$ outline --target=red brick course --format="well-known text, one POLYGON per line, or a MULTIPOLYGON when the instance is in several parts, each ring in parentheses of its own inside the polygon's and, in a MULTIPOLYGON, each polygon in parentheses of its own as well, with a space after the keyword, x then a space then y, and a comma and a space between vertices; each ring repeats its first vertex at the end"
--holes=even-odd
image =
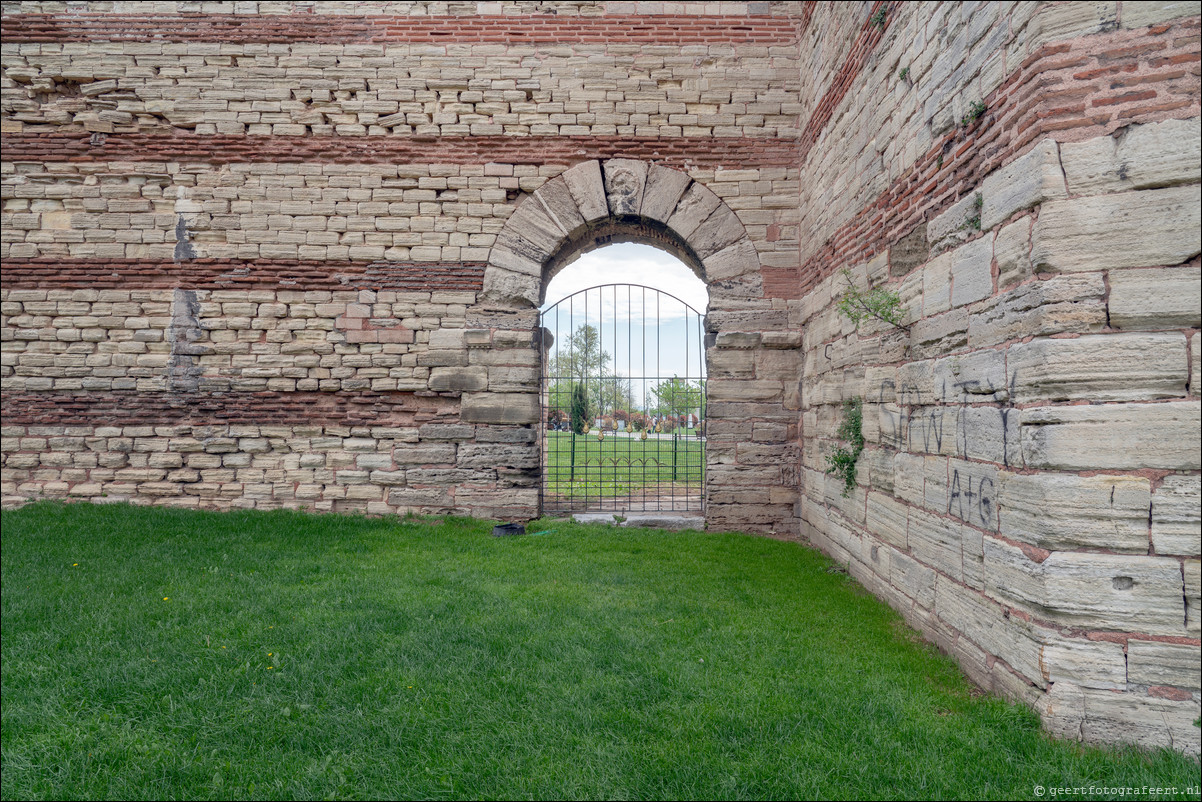
POLYGON ((249 392, 203 393, 112 391, 18 393, 5 391, 0 397, 5 426, 85 426, 89 427, 243 425, 295 425, 396 427, 458 418, 459 400, 427 392, 249 392))
POLYGON ((6 260, 0 276, 0 285, 5 289, 264 289, 303 291, 312 290, 416 290, 477 291, 482 289, 485 263, 307 261, 289 260, 223 260, 203 259, 182 263, 127 260, 97 260, 43 257, 29 260, 6 260))
POLYGON ((716 137, 538 136, 462 136, 428 137, 398 136, 336 137, 253 136, 133 133, 120 133, 94 137, 86 132, 4 135, 4 161, 62 162, 129 161, 167 162, 188 159, 214 164, 258 162, 352 164, 477 164, 572 165, 593 159, 634 158, 674 167, 789 167, 797 165, 797 143, 790 139, 716 137))
POLYGON ((975 189, 985 176, 1016 158, 1038 140, 1051 136, 1058 141, 1079 141, 1111 133, 1129 124, 1193 118, 1202 113, 1199 102, 1202 68, 1202 49, 1199 45, 1200 20, 1196 17, 1145 29, 1101 34, 1065 43, 1048 44, 1030 56, 984 101, 988 112, 977 122, 955 126, 904 175, 857 215, 854 221, 840 228, 802 265, 799 277, 802 296, 833 271, 870 259, 975 189), (1128 91, 1134 78, 1140 78, 1141 91, 1128 91))

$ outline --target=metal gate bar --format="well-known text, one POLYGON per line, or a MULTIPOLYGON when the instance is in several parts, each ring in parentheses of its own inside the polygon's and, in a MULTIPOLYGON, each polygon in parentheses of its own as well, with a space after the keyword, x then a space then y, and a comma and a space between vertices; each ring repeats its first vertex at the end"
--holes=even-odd
POLYGON ((543 343, 542 437, 542 508, 547 513, 606 511, 619 512, 704 511, 705 461, 705 390, 704 315, 679 298, 651 287, 615 283, 581 290, 542 311, 540 331, 550 335, 543 343))

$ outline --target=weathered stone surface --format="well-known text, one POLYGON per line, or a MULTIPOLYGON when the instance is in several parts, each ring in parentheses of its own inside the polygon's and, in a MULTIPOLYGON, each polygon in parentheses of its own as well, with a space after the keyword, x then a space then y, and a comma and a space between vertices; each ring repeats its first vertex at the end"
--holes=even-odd
POLYGON ((557 225, 565 235, 570 235, 584 225, 585 221, 574 198, 571 193, 565 179, 559 176, 543 185, 534 194, 543 205, 548 215, 557 225))
POLYGON ((492 444, 466 443, 459 446, 455 465, 462 469, 494 469, 499 467, 525 469, 538 468, 540 458, 537 449, 524 444, 492 444))
POLYGON ((1129 6, 1124 4, 1121 25, 1125 29, 1140 28, 1184 17, 1198 16, 1202 11, 1202 5, 1196 0, 1170 0, 1166 2, 1135 3, 1129 6))
POLYGON ((986 347, 1025 337, 1075 332, 1098 331, 1106 326, 1107 320, 1104 302, 1106 287, 1101 272, 1069 276, 1058 276, 1048 280, 1020 285, 1012 290, 995 296, 986 309, 973 315, 968 324, 968 342, 974 348, 986 347))
POLYGON ((630 159, 613 159, 605 162, 603 168, 606 194, 610 213, 614 215, 636 215, 640 212, 644 187, 647 180, 648 166, 646 162, 630 159))
POLYGON ((736 213, 724 205, 718 208, 686 238, 689 246, 703 261, 740 240, 746 238, 746 232, 736 213))
POLYGON ((564 237, 563 233, 554 220, 550 217, 542 203, 534 197, 527 197, 508 220, 497 238, 496 247, 509 251, 539 265, 544 264, 557 250, 564 237))
POLYGON ((1202 467, 1198 444, 1202 429, 1199 401, 1152 404, 1135 404, 1028 408, 1022 411, 1021 434, 1024 459, 1028 467, 1069 470, 1161 468, 1175 470, 1195 470, 1202 467))
POLYGON ((867 497, 867 526, 870 534, 902 550, 907 549, 907 507, 889 496, 876 492, 868 492, 867 497))
POLYGON ((1029 628, 1015 618, 1005 616, 1002 607, 991 600, 946 578, 936 578, 935 612, 944 625, 958 630, 989 654, 995 655, 1006 661, 1014 670, 1041 687, 1045 685, 1040 659, 1041 645, 1031 634, 1029 628))
POLYGON ((911 508, 909 512, 908 539, 911 555, 947 576, 959 581, 963 579, 962 538, 962 526, 959 522, 911 508))
POLYGON ((1202 632, 1202 560, 1192 559, 1184 561, 1183 567, 1184 583, 1184 591, 1187 613, 1186 628, 1189 635, 1197 638, 1202 632))
POLYGON ((972 526, 996 532, 998 528, 997 510, 998 472, 996 466, 960 460, 949 460, 948 467, 946 513, 972 526))
POLYGON ((910 332, 912 347, 916 356, 923 357, 939 355, 965 347, 968 343, 969 316, 966 309, 957 309, 932 317, 926 317, 914 323, 910 332))
POLYGON ((992 258, 992 238, 987 236, 977 239, 952 251, 951 276, 952 281, 951 296, 951 307, 958 307, 986 298, 993 293, 992 258))
POLYGON ((687 189, 678 203, 668 222, 670 228, 687 241, 689 237, 720 205, 721 201, 713 192, 699 183, 693 182, 687 189))
POLYGON ((919 563, 900 551, 890 550, 889 576, 890 584, 912 599, 919 605, 927 609, 934 607, 935 601, 936 575, 935 571, 919 563))
POLYGON ((1195 267, 1179 267, 1159 270, 1124 270, 1111 272, 1109 304, 1111 326, 1123 329, 1165 329, 1196 328, 1202 325, 1202 269, 1195 267))
POLYGON ((1167 120, 1163 122, 1129 126, 1118 130, 1114 136, 1099 137, 1078 143, 1061 144, 1061 158, 1070 191, 1075 195, 1087 195, 1167 186, 1198 181, 1202 173, 1202 131, 1197 120, 1167 120))
POLYGON ((485 390, 489 387, 488 368, 481 366, 449 367, 433 368, 430 375, 429 386, 431 390, 459 392, 485 390))
POLYGON ((784 386, 779 381, 757 380, 748 381, 728 380, 715 380, 707 382, 707 394, 710 402, 737 401, 770 401, 780 399, 784 386))
POLYGON ((1103 690, 1082 689, 1085 699, 1084 714, 1080 729, 1081 737, 1089 741, 1116 742, 1132 742, 1147 748, 1169 748, 1196 756, 1202 747, 1201 730, 1193 724, 1200 714, 1197 700, 1182 701, 1132 694, 1117 694, 1103 690))
POLYGON ((894 277, 908 275, 912 270, 929 260, 930 248, 927 238, 927 227, 923 225, 918 225, 908 234, 892 246, 889 251, 890 273, 894 277))
POLYGON ((1150 483, 1146 478, 1123 476, 1099 476, 1083 477, 1072 474, 1041 473, 1028 475, 1005 473, 1001 475, 999 499, 1001 533, 1004 537, 1050 550, 1095 549, 1140 553, 1146 553, 1148 548, 1147 521, 1151 496, 1150 483))
POLYGON ((952 356, 937 360, 933 363, 930 380, 934 387, 933 400, 949 402, 978 403, 991 400, 997 392, 1007 390, 1006 356, 1003 351, 987 350, 952 356))
POLYGON ((1196 690, 1202 687, 1202 656, 1198 645, 1168 643, 1133 639, 1128 642, 1128 682, 1137 685, 1164 685, 1196 690))
POLYGON ((588 161, 577 165, 564 172, 562 175, 582 217, 589 223, 608 217, 609 213, 605 184, 602 175, 600 163, 596 161, 588 161))
POLYGON ((462 420, 473 423, 522 424, 533 424, 538 422, 540 418, 538 395, 533 393, 473 393, 463 396, 461 416, 462 420))
POLYGON ((754 246, 749 239, 743 237, 731 245, 704 258, 703 262, 706 278, 710 281, 717 281, 729 279, 749 274, 757 274, 760 268, 758 255, 754 246))
POLYGON ((1067 197, 1064 178, 1059 159, 1059 151, 1056 141, 1045 139, 1036 144, 1031 151, 990 174, 981 185, 983 203, 980 212, 980 223, 982 230, 988 231, 1006 220, 1016 212, 1034 207, 1048 200, 1067 197))
POLYGON ((1061 400, 1124 401, 1179 397, 1185 395, 1187 372, 1186 340, 1181 334, 1131 334, 1086 336, 1073 339, 1041 339, 1013 346, 1009 350, 1009 365, 1013 375, 1014 402, 1023 403, 1040 400, 1061 400))
POLYGON ((641 205, 641 215, 665 223, 669 220, 679 201, 692 179, 685 173, 658 165, 653 165, 648 174, 641 205))
POLYGON ((1171 475, 1166 477, 1151 498, 1151 531, 1152 543, 1158 555, 1172 555, 1195 556, 1202 554, 1202 477, 1192 476, 1171 475))
POLYGON ((1085 687, 1118 690, 1126 690, 1127 680, 1127 662, 1121 645, 1116 643, 1091 641, 1080 638, 1068 639, 1051 632, 1044 634, 1040 663, 1043 668, 1043 680, 1053 683, 1068 682, 1085 687))
POLYGON ((1043 272, 1075 272, 1117 268, 1177 265, 1199 254, 1202 248, 1202 210, 1196 185, 1048 202, 1043 205, 1033 231, 1032 261, 1037 270, 1043 272))
POLYGON ((922 316, 927 317, 946 311, 951 308, 951 269, 955 258, 953 253, 944 253, 930 261, 923 269, 922 298, 922 316))
POLYGON ((984 546, 985 588, 990 595, 1023 607, 1040 617, 1088 629, 1131 631, 1165 635, 1184 635, 1184 616, 1179 563, 1171 558, 1056 552, 1040 563, 1033 562, 1018 547, 987 537, 984 546))
POLYGON ((422 443, 420 444, 411 444, 399 445, 393 449, 392 459, 399 465, 436 464, 446 464, 455 462, 456 445, 451 443, 422 443))
POLYGON ((979 202, 977 193, 970 193, 959 200, 946 210, 928 223, 926 235, 933 254, 938 254, 963 242, 978 230, 971 220, 979 215, 979 202))
POLYGON ((486 296, 499 301, 511 300, 517 302, 525 302, 534 307, 540 303, 541 282, 539 277, 497 267, 493 267, 485 272, 483 289, 486 296))
POLYGON ((1026 279, 1033 272, 1030 257, 1030 248, 1031 220, 1026 216, 1003 227, 998 231, 994 244, 994 258, 998 267, 998 288, 1007 288, 1026 279))
POLYGON ((957 454, 968 458, 988 461, 1007 467, 1017 467, 1023 465, 1023 456, 1021 444, 1020 423, 1022 411, 1005 406, 966 406, 959 410, 956 434, 957 454))

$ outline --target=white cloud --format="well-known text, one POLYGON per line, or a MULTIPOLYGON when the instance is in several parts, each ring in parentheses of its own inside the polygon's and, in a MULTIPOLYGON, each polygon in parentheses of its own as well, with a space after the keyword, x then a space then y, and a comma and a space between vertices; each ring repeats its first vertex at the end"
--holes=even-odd
MULTIPOLYGON (((586 253, 555 276, 548 287, 544 309, 577 292, 600 285, 629 284, 651 287, 672 295, 704 314, 708 301, 707 290, 703 282, 686 266, 673 256, 651 246, 623 243, 586 253)), ((601 302, 607 315, 642 317, 643 309, 639 292, 621 290, 616 295, 611 291, 591 294, 590 302, 601 302), (626 299, 629 294, 632 309, 628 307, 626 299)), ((660 305, 661 316, 683 317, 685 309, 662 298, 660 305)), ((648 310, 654 312, 654 301, 648 300, 648 310)))

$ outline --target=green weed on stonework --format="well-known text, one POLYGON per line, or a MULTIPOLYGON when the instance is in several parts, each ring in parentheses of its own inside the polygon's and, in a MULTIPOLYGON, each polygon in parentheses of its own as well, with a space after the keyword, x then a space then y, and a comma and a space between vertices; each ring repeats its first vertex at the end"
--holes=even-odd
POLYGON ((909 331, 909 326, 903 322, 904 316, 900 296, 894 291, 878 288, 863 292, 856 287, 851 271, 845 268, 842 272, 848 285, 838 300, 838 310, 858 327, 862 321, 870 318, 878 320, 903 331, 909 331))
POLYGON ((862 401, 859 397, 843 403, 843 420, 835 435, 848 445, 835 447, 826 457, 827 467, 826 473, 836 475, 842 478, 844 482, 843 497, 848 497, 856 485, 856 464, 865 444, 862 429, 862 401))

